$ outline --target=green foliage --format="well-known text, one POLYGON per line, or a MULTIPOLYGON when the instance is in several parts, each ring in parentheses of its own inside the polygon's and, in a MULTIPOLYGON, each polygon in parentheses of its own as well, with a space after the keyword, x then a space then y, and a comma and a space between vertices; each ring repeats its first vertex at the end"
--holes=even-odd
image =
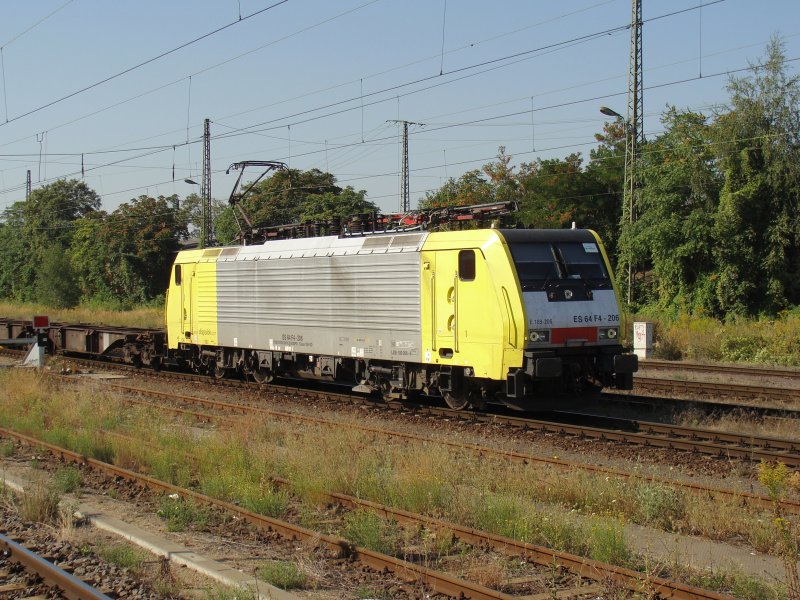
POLYGON ((77 305, 80 295, 77 283, 77 278, 69 258, 59 246, 54 245, 44 250, 42 260, 36 280, 35 296, 38 303, 55 308, 71 308, 77 305))
POLYGON ((0 230, 0 288, 0 295, 18 300, 27 301, 34 299, 37 287, 37 275, 46 253, 53 247, 63 250, 69 247, 72 239, 74 222, 99 208, 100 197, 84 183, 76 180, 60 180, 34 190, 27 200, 14 203, 5 213, 5 224, 0 230))
POLYGON ((744 314, 763 312, 772 313, 800 301, 800 207, 796 201, 800 190, 800 78, 788 74, 782 44, 774 38, 769 45, 763 65, 754 69, 752 74, 743 78, 732 78, 728 87, 731 97, 730 111, 719 116, 715 127, 719 151, 719 166, 725 180, 715 221, 716 255, 719 267, 717 296, 723 311, 744 314))
POLYGON ((268 561, 258 567, 257 573, 258 577, 269 583, 282 589, 302 589, 306 584, 308 578, 295 563, 284 561, 268 561))
POLYGON ((710 143, 711 130, 703 115, 669 108, 662 119, 666 132, 648 145, 640 167, 642 188, 637 198, 638 221, 623 230, 620 242, 621 264, 627 265, 630 259, 640 268, 646 266, 651 274, 638 289, 639 300, 665 306, 676 305, 692 310, 705 309, 716 313, 713 294, 703 293, 705 283, 713 277, 715 270, 711 243, 714 224, 713 217, 721 185, 719 177, 712 167, 713 159, 710 143))
MULTIPOLYGON (((289 169, 274 172, 272 176, 257 183, 239 204, 255 228, 260 228, 306 222, 323 221, 336 217, 344 217, 377 211, 379 207, 365 199, 365 190, 357 191, 349 186, 344 189, 336 185, 335 175, 315 169, 304 171, 289 169)), ((215 220, 216 238, 224 245, 233 243, 241 227, 247 226, 236 207, 226 207, 215 220)), ((250 184, 244 184, 245 191, 250 184)))

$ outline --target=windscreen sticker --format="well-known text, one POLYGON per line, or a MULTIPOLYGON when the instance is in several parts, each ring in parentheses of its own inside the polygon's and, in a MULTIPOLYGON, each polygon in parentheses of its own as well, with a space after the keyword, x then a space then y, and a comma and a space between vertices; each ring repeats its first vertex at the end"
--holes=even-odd
POLYGON ((588 253, 598 253, 598 248, 596 244, 594 243, 583 243, 583 247, 585 252, 588 253))

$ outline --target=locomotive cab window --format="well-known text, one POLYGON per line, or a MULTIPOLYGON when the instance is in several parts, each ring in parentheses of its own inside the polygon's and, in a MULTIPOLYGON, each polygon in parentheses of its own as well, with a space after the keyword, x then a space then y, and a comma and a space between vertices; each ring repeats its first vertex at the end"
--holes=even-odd
POLYGON ((176 264, 174 268, 174 281, 176 286, 180 286, 181 284, 181 266, 180 264, 176 264))
POLYGON ((600 287, 609 282, 609 276, 603 258, 596 243, 555 243, 556 250, 564 266, 567 279, 579 279, 587 281, 600 287))
POLYGON ((509 245, 523 291, 543 290, 548 282, 561 279, 561 275, 553 253, 552 245, 548 243, 515 243, 509 245))
POLYGON ((472 281, 475 279, 476 271, 476 259, 474 250, 460 250, 458 257, 458 267, 459 279, 462 281, 472 281))

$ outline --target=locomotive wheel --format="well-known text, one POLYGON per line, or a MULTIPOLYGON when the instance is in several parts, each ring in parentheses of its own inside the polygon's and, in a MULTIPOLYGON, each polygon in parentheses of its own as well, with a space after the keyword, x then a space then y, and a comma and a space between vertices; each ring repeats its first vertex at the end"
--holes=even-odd
POLYGON ((443 396, 445 401, 450 408, 454 410, 463 410, 470 406, 469 394, 464 392, 456 393, 450 391, 446 391, 443 396))
POLYGON ((213 369, 213 375, 215 379, 222 379, 226 376, 227 372, 226 368, 216 363, 213 369))
POLYGON ((251 373, 255 381, 259 383, 269 383, 273 381, 274 377, 270 369, 256 368, 251 373))

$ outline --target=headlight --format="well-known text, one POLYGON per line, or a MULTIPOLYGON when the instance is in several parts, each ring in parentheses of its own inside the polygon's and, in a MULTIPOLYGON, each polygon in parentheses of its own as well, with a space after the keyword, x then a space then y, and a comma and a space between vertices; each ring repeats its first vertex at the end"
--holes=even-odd
POLYGON ((544 343, 549 342, 550 333, 549 330, 536 330, 538 331, 533 331, 529 334, 529 338, 531 342, 538 343, 544 343))
POLYGON ((617 338, 618 334, 618 328, 600 328, 598 331, 598 337, 600 340, 607 339, 611 340, 617 338))

